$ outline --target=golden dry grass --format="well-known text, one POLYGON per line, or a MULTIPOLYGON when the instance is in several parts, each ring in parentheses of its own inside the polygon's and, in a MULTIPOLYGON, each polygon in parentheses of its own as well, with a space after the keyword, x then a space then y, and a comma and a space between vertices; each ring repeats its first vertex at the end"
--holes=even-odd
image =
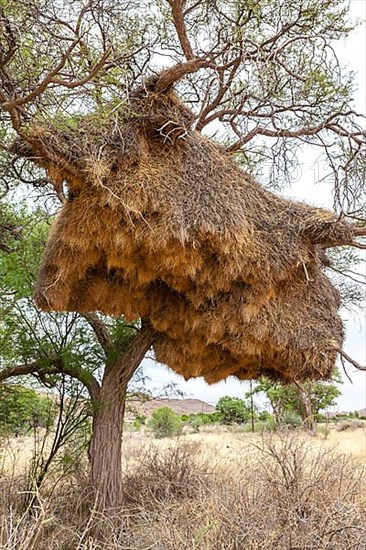
MULTIPOLYGON (((202 428, 200 433, 188 434, 181 436, 180 440, 188 444, 199 445, 203 455, 209 457, 211 462, 222 463, 239 460, 244 456, 255 455, 256 451, 254 445, 258 445, 263 437, 259 434, 246 433, 231 431, 224 426, 215 425, 202 428)), ((329 427, 329 432, 325 437, 320 431, 317 436, 309 435, 305 432, 299 432, 302 441, 315 450, 321 446, 334 449, 338 452, 350 455, 359 461, 361 465, 366 464, 366 421, 363 427, 357 427, 342 431, 338 431, 335 425, 329 427)), ((12 474, 20 474, 27 469, 34 450, 34 438, 29 435, 10 439, 2 447, 0 454, 0 472, 7 475, 12 474)), ((149 447, 165 450, 176 443, 177 438, 166 438, 158 440, 143 432, 124 432, 124 462, 130 464, 138 460, 142 449, 149 447)))
MULTIPOLYGON (((256 447, 262 440, 262 434, 227 430, 226 426, 214 425, 201 429, 200 433, 189 434, 181 436, 182 441, 200 446, 202 454, 208 457, 211 462, 227 464, 228 460, 234 464, 245 456, 256 456, 256 447)), ((306 432, 298 431, 298 439, 315 452, 321 447, 327 449, 333 449, 341 454, 348 454, 359 461, 360 465, 366 465, 366 421, 363 427, 356 427, 343 431, 338 431, 335 425, 329 427, 329 433, 325 436, 322 431, 315 435, 311 435, 306 432)), ((148 447, 155 447, 164 450, 175 444, 176 438, 166 438, 159 440, 144 436, 138 432, 125 433, 124 440, 124 451, 128 459, 138 458, 141 448, 148 447)))
POLYGON ((10 484, 0 479, 0 545, 5 550, 288 550, 364 550, 366 543, 366 522, 365 477, 361 464, 365 462, 360 452, 359 440, 364 439, 365 431, 359 428, 351 432, 331 432, 328 439, 296 432, 266 435, 229 433, 194 434, 175 440, 154 440, 129 434, 125 440, 126 462, 124 471, 125 507, 111 515, 105 516, 88 511, 89 499, 82 487, 82 477, 65 479, 53 493, 45 487, 39 505, 31 513, 21 514, 18 491, 22 486, 14 479, 10 484), (343 448, 354 453, 354 459, 331 447, 334 440, 343 448))

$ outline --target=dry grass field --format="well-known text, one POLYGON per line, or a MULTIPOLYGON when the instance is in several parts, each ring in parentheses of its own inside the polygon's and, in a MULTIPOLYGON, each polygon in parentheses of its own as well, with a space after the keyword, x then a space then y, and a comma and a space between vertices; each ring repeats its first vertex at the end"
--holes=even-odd
POLYGON ((24 474, 31 455, 32 443, 30 438, 13 439, 2 451, 2 474, 0 478, 0 548, 7 550, 205 550, 363 550, 366 546, 366 488, 364 470, 366 462, 366 426, 340 431, 333 428, 326 434, 310 435, 297 431, 261 435, 227 430, 221 427, 211 427, 202 433, 183 435, 179 438, 158 440, 140 432, 125 433, 124 445, 125 459, 124 470, 125 506, 113 516, 102 517, 95 513, 90 518, 85 463, 79 464, 71 475, 60 480, 55 471, 42 491, 37 507, 30 513, 21 508, 25 480, 24 474))
MULTIPOLYGON (((200 446, 202 455, 209 458, 211 462, 230 461, 240 460, 244 457, 251 456, 256 453, 256 445, 260 444, 262 438, 261 434, 244 433, 230 430, 223 426, 214 425, 201 428, 200 433, 189 434, 181 436, 180 441, 200 446)), ((366 464, 366 421, 363 427, 357 427, 339 431, 335 426, 331 426, 328 434, 324 435, 321 427, 317 436, 312 436, 300 431, 300 438, 313 449, 324 448, 330 448, 340 453, 349 454, 359 460, 360 464, 366 464)), ((35 443, 34 437, 24 437, 14 438, 7 441, 0 453, 0 473, 10 475, 23 473, 27 468, 33 452, 35 443)), ((142 431, 124 433, 124 448, 125 466, 130 465, 139 458, 142 448, 157 447, 162 450, 168 448, 178 440, 174 438, 155 439, 151 435, 147 435, 142 431)))

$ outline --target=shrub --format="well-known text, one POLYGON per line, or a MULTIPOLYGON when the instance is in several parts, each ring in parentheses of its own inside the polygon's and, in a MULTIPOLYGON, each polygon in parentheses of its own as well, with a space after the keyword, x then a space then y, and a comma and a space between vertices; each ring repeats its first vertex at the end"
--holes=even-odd
POLYGON ((168 407, 162 407, 157 409, 153 412, 152 417, 150 424, 151 427, 155 436, 159 438, 167 437, 171 437, 177 435, 181 432, 181 419, 173 410, 168 407))
POLYGON ((290 412, 285 412, 282 418, 281 419, 281 425, 295 428, 300 427, 302 424, 302 420, 300 416, 298 414, 290 412))
POLYGON ((178 440, 167 448, 163 449, 155 445, 148 446, 141 454, 138 468, 134 467, 124 475, 123 483, 125 498, 125 503, 134 506, 139 505, 148 508, 154 509, 157 503, 163 503, 172 500, 179 500, 198 497, 205 484, 208 473, 208 465, 203 461, 199 460, 198 456, 201 449, 199 444, 182 442, 178 440))
POLYGON ((329 428, 325 425, 319 425, 321 426, 317 426, 317 432, 325 438, 323 439, 327 439, 330 433, 330 432, 329 428))
POLYGON ((74 478, 62 479, 57 485, 57 490, 41 496, 41 506, 31 514, 20 510, 21 485, 0 478, 0 547, 6 549, 64 550, 74 548, 81 550, 143 550, 147 548, 170 550, 258 549, 279 550, 297 549, 364 550, 366 527, 365 481, 363 468, 355 459, 335 452, 327 446, 314 447, 313 443, 307 443, 298 431, 263 436, 249 457, 247 447, 223 468, 214 455, 208 453, 208 448, 190 444, 179 440, 168 446, 153 442, 149 448, 140 448, 139 453, 126 466, 123 483, 125 505, 114 514, 90 513, 92 499, 85 480, 76 484, 74 478))
POLYGON ((355 429, 364 427, 364 425, 365 425, 363 421, 359 419, 349 419, 338 423, 336 426, 336 430, 339 431, 343 431, 355 429))
POLYGON ((215 413, 203 413, 191 414, 189 417, 189 422, 192 424, 200 425, 207 424, 213 424, 222 422, 222 414, 218 412, 213 412, 215 413))
POLYGON ((223 424, 244 423, 249 420, 250 416, 250 410, 245 401, 237 398, 226 396, 221 398, 220 398, 216 406, 216 410, 221 416, 223 424))
POLYGON ((132 424, 135 431, 139 431, 141 427, 141 426, 146 425, 147 416, 146 418, 146 416, 142 414, 137 414, 132 424))
POLYGON ((269 411, 264 410, 264 411, 259 412, 258 416, 258 420, 264 422, 273 420, 273 415, 268 412, 269 411))
MULTIPOLYGON (((271 418, 267 421, 256 421, 254 424, 254 432, 256 433, 260 433, 273 432, 275 431, 279 428, 273 418, 271 418)), ((248 433, 252 432, 252 427, 251 423, 245 423, 241 428, 241 429, 244 433, 248 433)))
POLYGON ((189 419, 189 425, 194 433, 198 433, 200 428, 202 425, 203 424, 200 418, 196 415, 191 415, 189 419))
POLYGON ((0 384, 0 433, 3 435, 21 435, 25 434, 33 427, 51 427, 54 422, 56 413, 56 406, 53 400, 48 397, 42 396, 34 390, 17 384, 0 384))
POLYGON ((263 432, 272 432, 276 431, 278 427, 276 422, 273 417, 272 417, 267 420, 267 421, 263 423, 263 427, 262 430, 259 431, 263 432))

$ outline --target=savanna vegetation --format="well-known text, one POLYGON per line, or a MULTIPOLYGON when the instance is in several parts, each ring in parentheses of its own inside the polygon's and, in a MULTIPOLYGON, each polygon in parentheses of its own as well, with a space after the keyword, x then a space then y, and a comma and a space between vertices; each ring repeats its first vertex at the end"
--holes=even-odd
MULTIPOLYGON (((344 0, 290 0, 254 2, 247 0, 143 0, 0 0, 0 459, 1 546, 8 549, 179 548, 215 549, 264 548, 364 548, 366 541, 364 475, 358 461, 313 444, 301 431, 313 432, 340 394, 339 372, 332 370, 336 357, 364 369, 342 350, 343 328, 338 312, 339 306, 356 307, 362 298, 359 249, 365 249, 365 213, 363 201, 365 174, 365 119, 353 106, 355 77, 337 61, 336 48, 357 27, 344 0), (77 232, 102 242, 105 251, 118 234, 106 229, 109 190, 118 203, 121 186, 108 188, 124 161, 127 172, 147 161, 126 207, 133 237, 146 224, 137 202, 144 199, 144 179, 160 170, 150 159, 165 159, 183 143, 192 146, 192 165, 186 167, 188 185, 182 199, 188 210, 191 178, 207 172, 208 152, 212 152, 210 177, 218 186, 224 206, 238 201, 221 182, 218 164, 234 174, 248 169, 263 185, 244 179, 253 196, 265 197, 248 216, 257 224, 256 258, 265 259, 266 269, 258 265, 245 283, 237 278, 237 257, 220 244, 220 263, 214 244, 188 248, 202 269, 182 259, 189 273, 173 273, 179 255, 177 242, 158 263, 159 281, 148 288, 152 270, 147 257, 131 248, 130 267, 123 266, 130 287, 126 293, 130 315, 121 315, 117 297, 122 292, 117 263, 106 267, 102 256, 84 265, 85 253, 77 232), (153 348, 155 355, 180 373, 201 374, 212 382, 231 374, 243 379, 258 379, 241 399, 221 398, 214 413, 179 416, 168 409, 155 411, 151 419, 138 415, 132 423, 124 422, 127 392, 146 395, 141 361, 153 348), (291 183, 303 149, 316 150, 325 168, 324 179, 331 181, 335 213, 321 213, 285 201, 280 192, 291 183), (224 434, 238 426, 263 433, 231 463, 216 461, 214 453, 180 440, 220 423, 224 434), (281 298, 286 305, 286 327, 281 333, 281 308, 270 310, 270 324, 247 315, 240 320, 235 313, 250 300, 253 311, 277 292, 291 272, 290 283, 281 298), (87 194, 99 184, 104 201, 92 197, 95 215, 50 231, 56 216, 87 194), (122 449, 123 427, 142 438, 137 450, 122 449), (253 351, 238 353, 245 323, 253 351), (41 259, 47 243, 55 242, 53 264, 41 259), (77 279, 77 301, 73 297, 65 272, 77 279), (13 459, 23 443, 26 460, 19 467, 13 459), (259 394, 269 402, 271 413, 256 405, 259 394), (228 275, 223 283, 218 267, 226 258, 228 275), (164 445, 174 436, 178 438, 174 445, 160 448, 151 434, 164 445), (280 209, 283 223, 278 223, 269 205, 280 209), (63 238, 67 239, 68 263, 63 265, 63 238), (224 316, 211 304, 220 299, 224 316), (91 280, 78 277, 84 266, 91 280), (300 300, 296 312, 288 297, 300 300), (193 288, 186 285, 189 278, 199 283, 193 288), (263 360, 254 355, 260 346, 263 360)), ((170 230, 183 239, 187 227, 199 221, 194 211, 188 221, 183 209, 175 209, 170 230)), ((165 228, 152 212, 147 225, 165 228)), ((171 193, 172 205, 182 195, 171 193)), ((153 234, 155 253, 160 242, 153 234)))

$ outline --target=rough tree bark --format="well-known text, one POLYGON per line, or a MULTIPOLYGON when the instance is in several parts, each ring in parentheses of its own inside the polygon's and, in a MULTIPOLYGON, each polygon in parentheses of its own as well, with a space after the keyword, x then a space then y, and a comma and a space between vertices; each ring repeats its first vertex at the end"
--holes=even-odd
POLYGON ((89 451, 91 466, 91 484, 95 492, 96 506, 98 510, 111 511, 121 506, 123 502, 122 472, 122 437, 126 395, 128 383, 152 344, 154 333, 148 324, 143 324, 143 326, 126 350, 115 362, 106 368, 101 386, 98 400, 94 405, 93 431, 89 451))
POLYGON ((307 430, 311 431, 315 431, 315 422, 310 395, 311 395, 311 386, 307 389, 303 386, 296 382, 299 404, 299 412, 304 425, 307 430))

